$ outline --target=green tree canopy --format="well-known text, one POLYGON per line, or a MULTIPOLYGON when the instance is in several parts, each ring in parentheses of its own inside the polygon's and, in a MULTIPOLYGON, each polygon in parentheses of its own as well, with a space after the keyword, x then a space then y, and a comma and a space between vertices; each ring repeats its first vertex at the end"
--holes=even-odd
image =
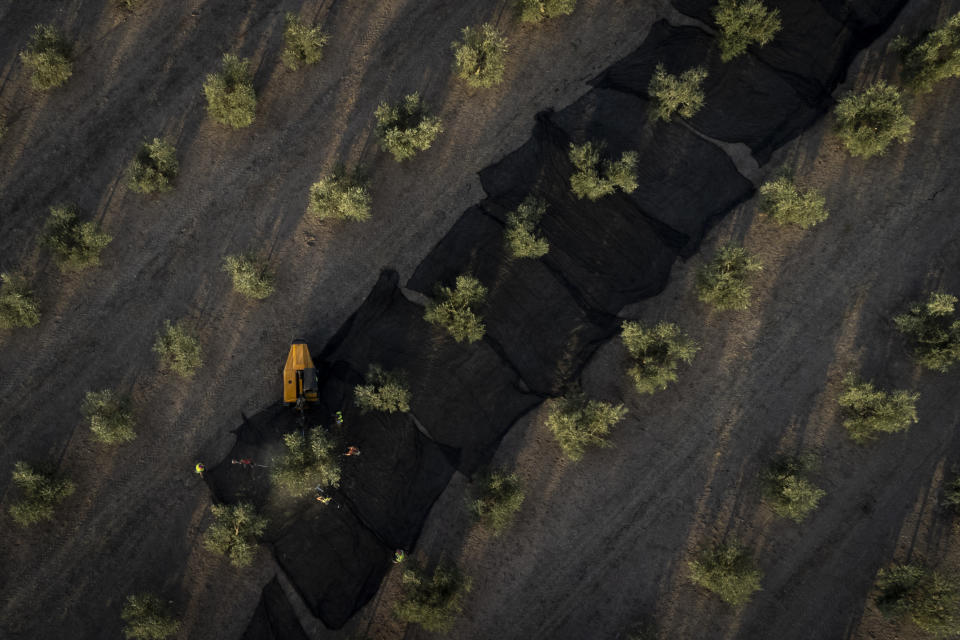
POLYGON ((581 391, 575 390, 560 398, 553 400, 546 424, 554 435, 567 458, 573 461, 580 460, 589 446, 610 447, 607 437, 611 429, 627 415, 627 409, 621 404, 615 405, 605 402, 587 398, 581 391))
POLYGON ((894 321, 898 330, 914 342, 915 356, 922 366, 938 372, 947 372, 960 358, 960 319, 955 312, 955 306, 958 300, 955 296, 940 292, 929 293, 928 301, 914 303, 907 313, 895 317, 894 321))
POLYGON ((0 273, 0 328, 7 329, 36 326, 40 320, 40 314, 39 307, 25 279, 21 276, 16 274, 0 273))
POLYGON ((547 19, 568 15, 572 14, 576 6, 576 0, 518 0, 516 7, 519 17, 522 22, 533 23, 539 23, 547 19))
POLYGON ((140 193, 151 193, 168 191, 172 189, 172 183, 179 173, 179 167, 174 146, 159 138, 155 138, 150 142, 144 142, 135 157, 128 169, 128 185, 131 190, 140 193))
POLYGON ((354 402, 365 413, 369 411, 381 411, 390 413, 409 411, 410 392, 405 374, 401 371, 387 371, 378 364, 372 364, 368 369, 365 384, 354 386, 354 402))
POLYGON ((529 194, 516 209, 507 214, 505 234, 505 243, 509 254, 514 258, 538 258, 548 253, 549 249, 549 242, 544 238, 536 235, 537 225, 547 210, 547 202, 529 194))
POLYGON ((677 370, 680 363, 690 363, 699 349, 697 343, 683 332, 676 324, 663 322, 651 327, 646 327, 641 322, 626 321, 622 323, 621 338, 630 355, 631 365, 627 372, 639 393, 653 393, 667 388, 668 384, 677 380, 677 370))
POLYGON ((750 273, 762 270, 762 264, 741 247, 728 244, 720 248, 713 260, 703 266, 696 274, 696 288, 700 301, 713 305, 718 310, 744 310, 749 308, 751 301, 752 286, 746 283, 750 273))
POLYGON ((46 520, 53 520, 55 507, 75 491, 75 484, 68 479, 59 477, 50 469, 32 466, 22 461, 16 461, 12 475, 13 484, 20 490, 21 498, 10 506, 10 514, 20 526, 28 526, 46 520))
POLYGON ((780 13, 778 9, 769 9, 759 0, 719 0, 712 13, 720 33, 718 42, 723 62, 727 62, 746 52, 748 46, 755 45, 762 46, 769 43, 781 29, 780 13))
POLYGON ((430 576, 425 569, 414 567, 403 572, 402 577, 402 593, 394 608, 395 614, 401 621, 418 624, 426 630, 435 632, 446 631, 451 627, 455 619, 462 611, 464 598, 471 589, 471 580, 460 572, 454 565, 439 564, 430 576))
POLYGON ((253 252, 226 256, 221 270, 231 275, 234 290, 249 299, 260 300, 270 296, 274 291, 274 277, 267 261, 261 258, 253 252))
POLYGON ((571 189, 578 199, 587 198, 592 201, 614 193, 616 187, 627 193, 633 192, 637 187, 637 174, 638 154, 634 151, 624 152, 619 160, 600 159, 607 143, 589 141, 580 145, 570 143, 569 158, 575 169, 570 179, 571 189))
POLYGON ((839 404, 843 410, 844 419, 843 424, 854 441, 862 444, 874 438, 880 433, 894 433, 907 430, 912 423, 918 422, 915 406, 920 394, 901 390, 890 393, 875 389, 871 382, 863 382, 853 373, 848 373, 843 380, 843 391, 839 397, 839 404))
POLYGON ((201 345, 199 341, 192 335, 183 321, 173 324, 166 319, 163 331, 159 332, 153 347, 153 351, 158 354, 161 369, 168 369, 185 378, 192 378, 196 369, 203 365, 201 345))
POLYGON ((305 24, 298 15, 288 12, 285 17, 285 25, 284 38, 285 48, 281 55, 282 62, 291 70, 296 70, 300 67, 315 64, 323 58, 323 50, 329 38, 318 25, 305 24))
POLYGON ((299 431, 285 434, 283 440, 285 450, 272 461, 271 478, 275 486, 284 493, 292 497, 300 497, 310 494, 317 487, 339 486, 341 469, 338 457, 335 452, 336 444, 323 427, 317 426, 304 433, 299 431))
POLYGON ((921 629, 938 637, 954 636, 960 633, 960 587, 956 579, 918 565, 908 564, 895 564, 878 572, 875 588, 877 592, 874 599, 877 606, 886 617, 896 619, 910 618, 921 629))
POLYGON ((131 441, 136 438, 135 421, 127 399, 119 397, 111 390, 107 389, 97 392, 91 391, 87 392, 81 407, 81 413, 97 440, 106 444, 121 444, 131 441))
POLYGON ((318 220, 336 219, 343 220, 364 221, 370 218, 372 201, 368 180, 358 168, 350 172, 343 165, 335 167, 333 173, 313 184, 310 189, 308 212, 318 220))
POLYGON ((505 66, 505 60, 508 49, 506 38, 490 23, 484 23, 477 27, 465 27, 462 32, 463 40, 452 44, 454 55, 454 66, 457 76, 467 82, 468 86, 485 88, 494 86, 502 82, 505 66))
POLYGON ((828 213, 825 207, 825 199, 818 191, 811 189, 801 191, 791 178, 781 176, 760 186, 761 208, 779 225, 794 224, 803 229, 807 229, 814 226, 827 219, 828 213))
POLYGON ((441 120, 437 117, 428 115, 426 108, 421 99, 419 93, 408 94, 400 103, 393 105, 381 103, 375 112, 376 124, 375 130, 383 149, 390 152, 398 162, 415 156, 417 152, 428 149, 439 134, 443 132, 441 120))
POLYGON ((455 341, 472 343, 482 338, 485 333, 485 325, 475 308, 482 303, 487 294, 487 289, 474 277, 466 273, 457 277, 454 289, 439 284, 436 297, 426 307, 424 318, 427 322, 445 328, 455 341))
POLYGON ((64 84, 72 74, 72 45, 65 37, 62 32, 52 25, 37 24, 26 51, 20 53, 21 58, 26 66, 32 70, 31 84, 34 89, 43 91, 58 87, 64 84))
POLYGON ((764 498, 776 514, 800 524, 809 514, 816 509, 821 499, 826 495, 825 491, 817 487, 807 478, 807 474, 816 467, 816 460, 811 456, 781 456, 773 461, 761 475, 761 486, 764 498))
POLYGON ((686 119, 692 118, 704 105, 705 97, 702 84, 708 75, 707 71, 701 66, 693 67, 682 72, 679 77, 675 75, 667 73, 666 67, 659 62, 648 86, 648 92, 655 103, 655 113, 656 119, 669 122, 675 113, 686 119))
POLYGON ((937 83, 950 77, 960 77, 960 12, 950 17, 944 25, 938 29, 930 31, 911 41, 901 37, 894 41, 895 47, 899 50, 903 66, 903 75, 909 87, 921 92, 930 92, 937 83))
POLYGON ((253 78, 249 68, 249 60, 240 58, 232 54, 223 54, 221 71, 207 75, 203 88, 208 104, 208 112, 213 119, 221 124, 234 128, 242 128, 250 126, 254 122, 257 97, 253 85, 253 78))
POLYGON ((696 584, 714 593, 727 603, 736 606, 740 606, 748 602, 754 592, 761 589, 762 572, 758 568, 745 548, 735 543, 722 543, 701 548, 694 559, 688 562, 692 581, 696 584))
POLYGON ((41 243, 52 252, 55 260, 62 272, 77 271, 100 264, 100 252, 113 240, 111 236, 100 231, 94 222, 81 222, 77 208, 67 203, 50 207, 50 215, 44 227, 41 238, 41 243))
POLYGON ((123 630, 124 637, 139 640, 164 640, 176 634, 181 629, 181 623, 171 615, 165 602, 154 594, 141 594, 137 595, 129 595, 120 615, 126 624, 123 630))
POLYGON ((867 158, 883 154, 894 141, 906 142, 910 140, 914 121, 904 113, 899 90, 883 81, 878 81, 859 93, 850 93, 840 99, 835 109, 837 135, 852 155, 867 158))
POLYGON ((267 520, 258 514, 254 506, 246 502, 234 505, 211 505, 214 521, 204 534, 204 545, 211 552, 226 556, 235 567, 249 566, 255 557, 258 541, 267 527, 267 520))
POLYGON ((476 498, 470 503, 470 510, 476 520, 493 531, 494 535, 498 535, 512 523, 516 513, 520 509, 525 497, 520 481, 516 474, 509 474, 503 471, 497 470, 481 478, 476 498))

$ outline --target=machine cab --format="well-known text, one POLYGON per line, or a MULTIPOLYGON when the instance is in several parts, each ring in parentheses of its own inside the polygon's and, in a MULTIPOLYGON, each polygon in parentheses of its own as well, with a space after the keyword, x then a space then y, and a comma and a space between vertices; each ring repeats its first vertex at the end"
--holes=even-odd
POLYGON ((318 380, 317 373, 304 340, 298 339, 292 342, 283 372, 284 389, 283 394, 283 402, 300 405, 304 402, 316 402, 318 398, 318 380))

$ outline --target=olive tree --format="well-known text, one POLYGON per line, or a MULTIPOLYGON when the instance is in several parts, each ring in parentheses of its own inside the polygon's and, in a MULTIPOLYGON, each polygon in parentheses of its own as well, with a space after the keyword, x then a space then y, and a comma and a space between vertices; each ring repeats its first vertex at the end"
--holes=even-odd
POLYGON ((516 210, 509 212, 506 217, 506 226, 504 236, 506 248, 511 257, 518 259, 523 258, 539 258, 548 253, 549 249, 549 244, 545 237, 535 235, 537 226, 546 212, 547 204, 543 199, 528 195, 516 210))
POLYGON ((539 23, 547 19, 568 15, 572 14, 576 6, 576 0, 518 0, 516 6, 519 17, 522 22, 535 23, 539 23))
POLYGON ((91 391, 87 392, 81 407, 81 412, 95 439, 106 444, 121 444, 131 441, 136 438, 135 421, 127 399, 120 397, 111 390, 107 389, 97 392, 91 391))
POLYGON ((882 81, 878 81, 859 93, 850 93, 840 99, 835 109, 837 135, 852 155, 867 158, 883 154, 894 141, 906 142, 910 140, 914 120, 904 113, 900 91, 882 81))
POLYGON ((168 191, 172 189, 172 183, 179 173, 179 167, 174 146, 159 138, 155 138, 150 142, 144 142, 127 170, 127 177, 128 187, 132 190, 139 193, 151 193, 168 191))
POLYGON ((896 328, 913 341, 915 357, 922 366, 938 372, 947 372, 960 358, 960 317, 956 316, 955 307, 958 300, 955 296, 940 292, 932 292, 925 302, 918 302, 911 305, 909 311, 894 318, 896 328))
POLYGON ((34 89, 43 91, 58 87, 64 84, 72 74, 72 45, 65 37, 62 32, 52 25, 37 24, 26 51, 20 53, 21 58, 26 66, 32 70, 31 84, 34 89))
POLYGON ((206 548, 213 553, 226 556, 235 567, 249 566, 255 557, 258 541, 266 529, 267 520, 258 514, 254 506, 249 503, 241 503, 234 505, 210 505, 214 521, 204 534, 203 541, 206 548))
POLYGON ((323 427, 318 426, 305 432, 298 431, 283 435, 284 451, 273 460, 271 468, 271 480, 280 491, 291 497, 301 497, 310 493, 317 487, 339 486, 341 471, 339 460, 335 452, 336 444, 323 427))
POLYGON ((25 279, 21 275, 6 273, 0 273, 0 328, 7 329, 36 326, 40 320, 40 314, 39 307, 25 279))
POLYGON ((20 499, 11 505, 9 511, 14 520, 21 526, 28 526, 46 520, 53 520, 54 511, 58 504, 75 492, 75 484, 68 479, 58 476, 52 469, 32 466, 22 461, 16 461, 11 480, 21 493, 20 499))
POLYGON ((550 401, 550 410, 545 424, 554 435, 567 458, 572 461, 580 461, 589 446, 607 447, 611 446, 607 440, 610 430, 626 416, 628 410, 621 404, 613 404, 588 398, 580 390, 575 390, 560 398, 550 401))
POLYGON ((242 59, 232 54, 224 54, 220 72, 207 75, 203 88, 207 101, 209 115, 218 123, 234 128, 242 128, 250 126, 254 121, 257 100, 248 59, 242 59))
POLYGON ((951 77, 960 77, 960 13, 956 13, 940 28, 928 32, 913 40, 900 37, 894 41, 894 45, 899 51, 903 65, 903 76, 908 86, 920 92, 930 92, 936 83, 951 77))
POLYGON ((183 321, 173 324, 169 320, 165 320, 164 329, 158 333, 152 350, 158 355, 161 369, 167 369, 185 378, 192 378, 196 369, 203 365, 201 345, 199 341, 192 335, 183 321))
POLYGON ((524 500, 525 496, 518 477, 514 474, 509 474, 503 471, 497 470, 481 478, 475 500, 469 503, 470 511, 476 520, 493 531, 494 535, 498 535, 510 525, 524 500))
POLYGON ((578 199, 587 198, 592 201, 611 194, 618 188, 627 193, 633 192, 637 187, 637 174, 638 154, 634 151, 624 152, 619 160, 600 159, 607 143, 589 141, 580 145, 570 143, 569 158, 575 169, 570 179, 571 189, 578 199))
POLYGON ((77 271, 100 264, 100 252, 113 240, 111 236, 100 231, 94 222, 81 222, 77 208, 67 203, 50 207, 50 216, 45 224, 41 237, 41 244, 52 252, 55 261, 63 272, 77 271))
POLYGON ((753 45, 762 46, 768 44, 782 28, 779 10, 767 8, 760 0, 719 0, 712 13, 719 32, 718 44, 720 49, 722 61, 727 62, 746 52, 748 46, 753 45))
POLYGON ((736 543, 720 543, 701 547, 695 557, 688 562, 691 578, 694 583, 714 593, 724 601, 734 606, 740 606, 748 602, 754 592, 761 589, 762 573, 756 565, 747 549, 736 543))
POLYGON ((954 636, 960 633, 960 585, 956 579, 915 564, 894 564, 878 572, 875 588, 874 602, 885 617, 896 619, 910 619, 921 629, 938 637, 954 636))
POLYGON ((638 392, 651 394, 667 388, 668 384, 678 379, 677 372, 680 363, 690 364, 699 349, 697 343, 683 332, 676 324, 664 322, 659 323, 652 327, 647 327, 637 321, 624 321, 621 330, 621 340, 629 352, 631 365, 627 372, 638 392))
POLYGON ((471 589, 471 579, 460 572, 457 567, 445 564, 439 564, 430 575, 425 568, 415 566, 403 571, 401 578, 401 594, 393 609, 395 614, 401 621, 418 624, 426 630, 435 632, 446 631, 451 627, 455 619, 462 611, 464 598, 471 589))
POLYGON ((453 288, 441 285, 437 286, 437 295, 426 307, 424 318, 427 322, 443 328, 458 342, 474 343, 485 335, 485 325, 475 309, 484 301, 488 291, 474 276, 464 274, 457 277, 453 288))
POLYGON ((853 441, 862 444, 874 438, 880 433, 895 433, 907 430, 911 424, 918 422, 915 406, 920 394, 901 390, 889 392, 877 390, 872 383, 862 381, 853 373, 848 373, 843 380, 843 390, 839 397, 839 402, 844 418, 843 425, 853 441))
POLYGON ((799 523, 806 519, 809 514, 816 509, 821 499, 826 495, 825 491, 816 486, 807 478, 807 474, 817 467, 816 457, 808 456, 782 456, 775 459, 761 474, 761 487, 764 499, 777 515, 799 523))
POLYGON ((719 249, 713 260, 703 266, 696 274, 696 290, 701 301, 712 305, 718 310, 744 310, 749 308, 751 301, 752 286, 746 283, 751 273, 762 270, 762 264, 741 247, 728 244, 719 249))
POLYGON ((365 413, 369 411, 381 411, 389 413, 409 411, 410 392, 404 371, 387 371, 379 365, 373 364, 368 367, 365 384, 354 386, 354 402, 365 413))
POLYGON ((310 186, 308 211, 314 218, 321 221, 330 219, 343 220, 364 221, 370 218, 371 214, 372 197, 370 193, 368 178, 358 169, 349 172, 343 165, 338 165, 331 174, 310 186))
POLYGON ((262 300, 274 293, 274 277, 267 261, 252 252, 234 255, 229 255, 225 257, 222 270, 231 276, 234 290, 249 299, 256 300, 262 300))
POLYGON ((126 622, 123 632, 126 638, 138 640, 164 640, 178 633, 181 627, 181 622, 172 616, 166 603, 160 598, 153 594, 128 595, 120 617, 126 622))
POLYGON ((760 206, 779 225, 794 224, 803 229, 808 229, 826 220, 829 215, 825 207, 825 199, 818 191, 813 189, 801 190, 790 177, 782 176, 765 183, 759 189, 761 201, 760 206))
POLYGON ((454 66, 457 76, 465 81, 470 87, 481 88, 492 87, 502 82, 505 66, 505 60, 508 49, 506 38, 490 23, 485 23, 477 27, 465 27, 462 32, 463 40, 452 44, 454 55, 454 66))
POLYGON ((390 152, 398 162, 415 156, 417 152, 429 149, 434 140, 444 130, 441 121, 438 117, 429 115, 419 93, 406 95, 400 103, 393 105, 381 102, 375 113, 376 124, 375 130, 383 149, 390 152))
POLYGON ((684 71, 678 76, 667 73, 666 67, 659 62, 648 86, 648 92, 655 104, 655 118, 669 122, 674 114, 690 119, 704 106, 705 96, 702 85, 708 74, 702 66, 693 67, 684 71))
POLYGON ((329 38, 318 25, 305 24, 300 17, 292 13, 287 13, 285 19, 284 42, 285 46, 281 56, 283 63, 291 70, 296 70, 301 66, 313 65, 323 58, 323 50, 329 38))

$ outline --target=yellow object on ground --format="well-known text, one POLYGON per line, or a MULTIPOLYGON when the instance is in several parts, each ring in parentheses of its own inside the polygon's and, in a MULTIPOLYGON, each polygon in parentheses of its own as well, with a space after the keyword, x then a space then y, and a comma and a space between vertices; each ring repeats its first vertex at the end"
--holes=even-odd
POLYGON ((314 402, 318 401, 318 381, 317 374, 305 341, 297 339, 291 345, 283 374, 284 384, 283 401, 287 403, 314 402))

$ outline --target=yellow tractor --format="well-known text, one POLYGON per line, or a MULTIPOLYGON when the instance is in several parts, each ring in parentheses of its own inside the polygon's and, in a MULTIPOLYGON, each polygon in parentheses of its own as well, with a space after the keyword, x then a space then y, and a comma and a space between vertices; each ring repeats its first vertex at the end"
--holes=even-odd
POLYGON ((317 401, 319 386, 317 373, 305 341, 297 338, 292 342, 283 372, 284 387, 283 401, 289 405, 295 405, 297 409, 302 409, 307 402, 312 403, 317 401))

